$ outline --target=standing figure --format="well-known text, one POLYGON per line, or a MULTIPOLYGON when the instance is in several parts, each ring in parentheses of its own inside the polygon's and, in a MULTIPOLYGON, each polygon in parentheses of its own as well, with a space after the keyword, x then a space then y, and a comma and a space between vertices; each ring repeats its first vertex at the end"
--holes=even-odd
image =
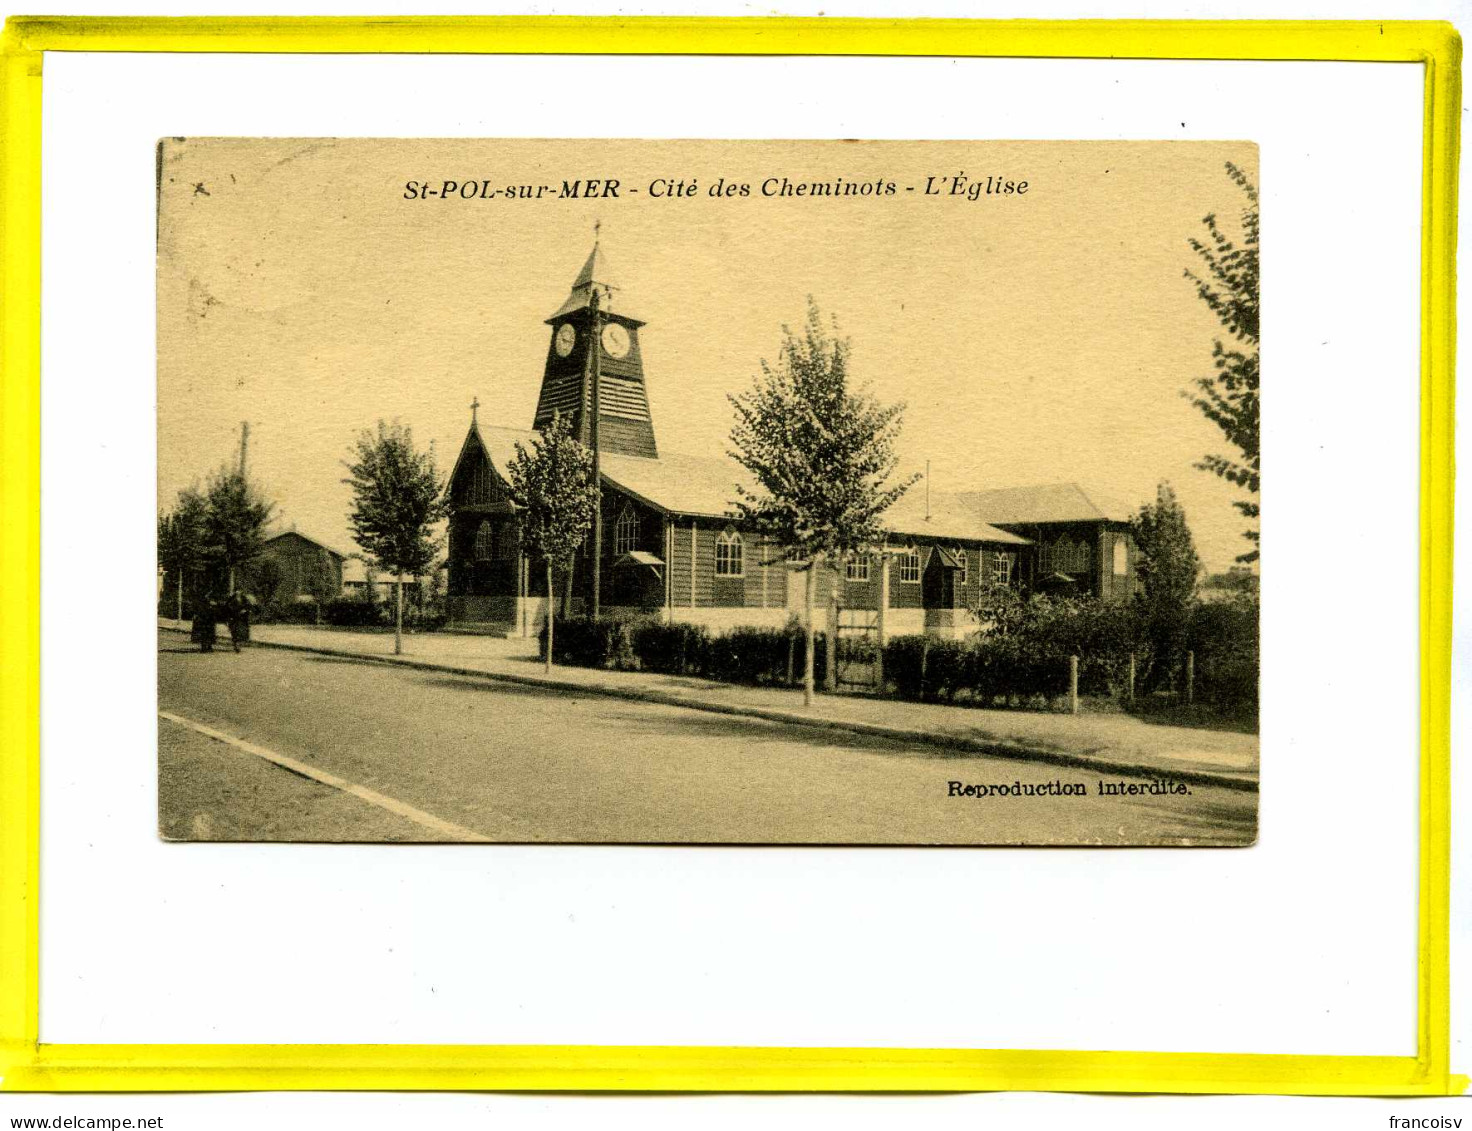
POLYGON ((225 602, 224 611, 233 649, 236 653, 240 652, 241 644, 249 642, 250 600, 238 589, 225 602))
POLYGON ((207 594, 199 597, 196 603, 191 629, 191 640, 200 645, 202 652, 208 653, 213 651, 218 619, 218 602, 213 594, 207 594))

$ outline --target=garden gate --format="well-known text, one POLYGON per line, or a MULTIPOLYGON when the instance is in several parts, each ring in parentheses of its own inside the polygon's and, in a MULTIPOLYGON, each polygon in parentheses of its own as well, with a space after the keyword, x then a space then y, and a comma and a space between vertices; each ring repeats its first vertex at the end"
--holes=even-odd
POLYGON ((877 683, 878 613, 875 609, 845 608, 839 606, 837 615, 836 654, 836 681, 839 688, 874 689, 877 683))

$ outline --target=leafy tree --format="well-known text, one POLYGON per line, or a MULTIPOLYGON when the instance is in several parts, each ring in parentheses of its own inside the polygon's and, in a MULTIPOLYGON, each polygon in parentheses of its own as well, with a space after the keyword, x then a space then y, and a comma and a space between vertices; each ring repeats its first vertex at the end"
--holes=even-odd
POLYGON ((1180 655, 1196 602, 1200 562, 1184 512, 1168 483, 1159 484, 1155 503, 1143 506, 1131 520, 1131 528, 1139 553, 1137 572, 1142 588, 1135 598, 1139 632, 1151 650, 1142 680, 1145 690, 1154 690, 1170 673, 1180 655))
POLYGON ((257 595, 271 616, 278 616, 281 612, 280 605, 287 579, 280 563, 273 556, 264 556, 254 563, 250 569, 247 583, 251 591, 257 595))
MULTIPOLYGON (((1239 167, 1229 162, 1225 167, 1230 178, 1244 193, 1247 203, 1242 212, 1240 244, 1222 231, 1214 213, 1203 218, 1207 239, 1189 239, 1189 245, 1206 266, 1203 274, 1187 269, 1185 275, 1231 337, 1230 345, 1217 338, 1213 350, 1214 374, 1196 379, 1193 390, 1183 393, 1221 431, 1238 455, 1209 455, 1195 465, 1247 490, 1253 497, 1233 504, 1245 517, 1255 520, 1259 518, 1260 460, 1259 427, 1259 221, 1258 190, 1239 167)), ((1238 556, 1238 562, 1258 561, 1260 532, 1256 527, 1243 533, 1254 548, 1238 556)))
POLYGON ((528 449, 518 442, 509 465, 510 492, 519 510, 520 540, 528 553, 545 561, 547 585, 547 639, 545 665, 549 672, 552 666, 554 620, 553 597, 553 565, 570 563, 590 532, 600 496, 599 486, 592 482, 593 453, 573 437, 568 419, 557 413, 528 449))
POLYGON ((373 562, 396 577, 394 654, 402 654, 403 588, 405 574, 416 575, 430 567, 440 547, 434 528, 446 513, 443 482, 436 469, 433 452, 420 452, 414 445, 411 428, 396 421, 390 424, 380 420, 375 430, 362 430, 344 463, 350 474, 343 480, 352 490, 354 503, 349 518, 355 540, 373 562))
POLYGON ((304 589, 313 599, 313 609, 314 619, 318 624, 321 620, 321 607, 327 601, 341 595, 341 587, 338 573, 327 550, 319 548, 307 568, 304 589))
POLYGON ((157 552, 159 565, 164 569, 166 577, 172 577, 175 583, 176 619, 183 619, 183 602, 185 578, 204 564, 204 554, 206 501, 196 486, 179 491, 174 509, 158 517, 157 552))
POLYGON ((267 499, 261 488, 227 464, 210 476, 204 492, 203 547, 202 557, 213 573, 224 572, 227 576, 227 591, 235 592, 238 573, 255 558, 262 548, 266 528, 275 509, 274 503, 267 499))
POLYGON ((761 361, 761 371, 747 392, 727 397, 736 413, 729 454, 755 478, 756 491, 737 485, 736 515, 785 548, 792 560, 801 562, 805 575, 805 635, 804 702, 812 703, 814 662, 814 570, 825 564, 837 569, 857 556, 881 547, 885 538, 882 515, 920 476, 890 483, 898 461, 894 449, 901 427, 904 404, 883 406, 863 389, 849 389, 850 339, 838 335, 836 323, 825 329, 816 303, 809 296, 806 323, 800 335, 783 326, 783 342, 775 365, 761 361))

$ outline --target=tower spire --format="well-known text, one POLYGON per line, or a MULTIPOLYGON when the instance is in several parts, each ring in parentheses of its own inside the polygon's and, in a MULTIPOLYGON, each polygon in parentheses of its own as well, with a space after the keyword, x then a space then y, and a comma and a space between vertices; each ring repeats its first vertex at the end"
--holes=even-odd
POLYGON ((594 223, 595 242, 560 309, 545 321, 552 331, 533 427, 542 427, 558 412, 572 415, 574 435, 600 453, 657 458, 638 337, 643 322, 612 302, 613 285, 600 245, 601 219, 594 223))

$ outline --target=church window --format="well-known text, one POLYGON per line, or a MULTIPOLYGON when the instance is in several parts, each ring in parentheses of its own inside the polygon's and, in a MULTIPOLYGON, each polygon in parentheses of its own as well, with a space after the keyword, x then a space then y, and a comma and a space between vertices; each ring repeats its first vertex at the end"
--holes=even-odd
POLYGON ((901 553, 897 558, 900 583, 919 583, 921 579, 921 564, 919 552, 912 547, 901 553))
POLYGON ((1115 540, 1113 546, 1113 573, 1117 576, 1125 576, 1128 572, 1128 551, 1127 544, 1124 538, 1120 537, 1115 540))
POLYGON ((489 520, 483 520, 475 533, 473 558, 477 561, 491 560, 494 556, 494 532, 489 520))
POLYGON ((958 546, 954 551, 960 564, 955 574, 955 584, 964 585, 968 583, 969 567, 968 551, 964 547, 958 546))
POLYGON ((1082 539, 1075 543, 1066 537, 1051 545, 1045 544, 1039 549, 1039 569, 1044 573, 1060 572, 1074 574, 1085 573, 1090 570, 1091 555, 1089 543, 1082 539))
POLYGON ((631 506, 626 505, 616 523, 614 535, 614 554, 621 555, 631 552, 637 548, 639 536, 639 518, 631 506))
POLYGON ((846 563, 845 576, 848 581, 865 582, 870 581, 870 563, 867 555, 862 555, 846 563))
POLYGON ((993 568, 993 583, 1002 587, 1011 586, 1014 561, 1012 553, 999 552, 994 555, 993 568))
POLYGON ((492 473, 488 461, 482 457, 474 462, 470 496, 470 502, 474 504, 484 504, 493 500, 494 494, 492 473))
POLYGON ((727 530, 717 537, 715 549, 715 574, 720 577, 740 577, 744 575, 743 560, 743 543, 740 535, 732 530, 727 530))

